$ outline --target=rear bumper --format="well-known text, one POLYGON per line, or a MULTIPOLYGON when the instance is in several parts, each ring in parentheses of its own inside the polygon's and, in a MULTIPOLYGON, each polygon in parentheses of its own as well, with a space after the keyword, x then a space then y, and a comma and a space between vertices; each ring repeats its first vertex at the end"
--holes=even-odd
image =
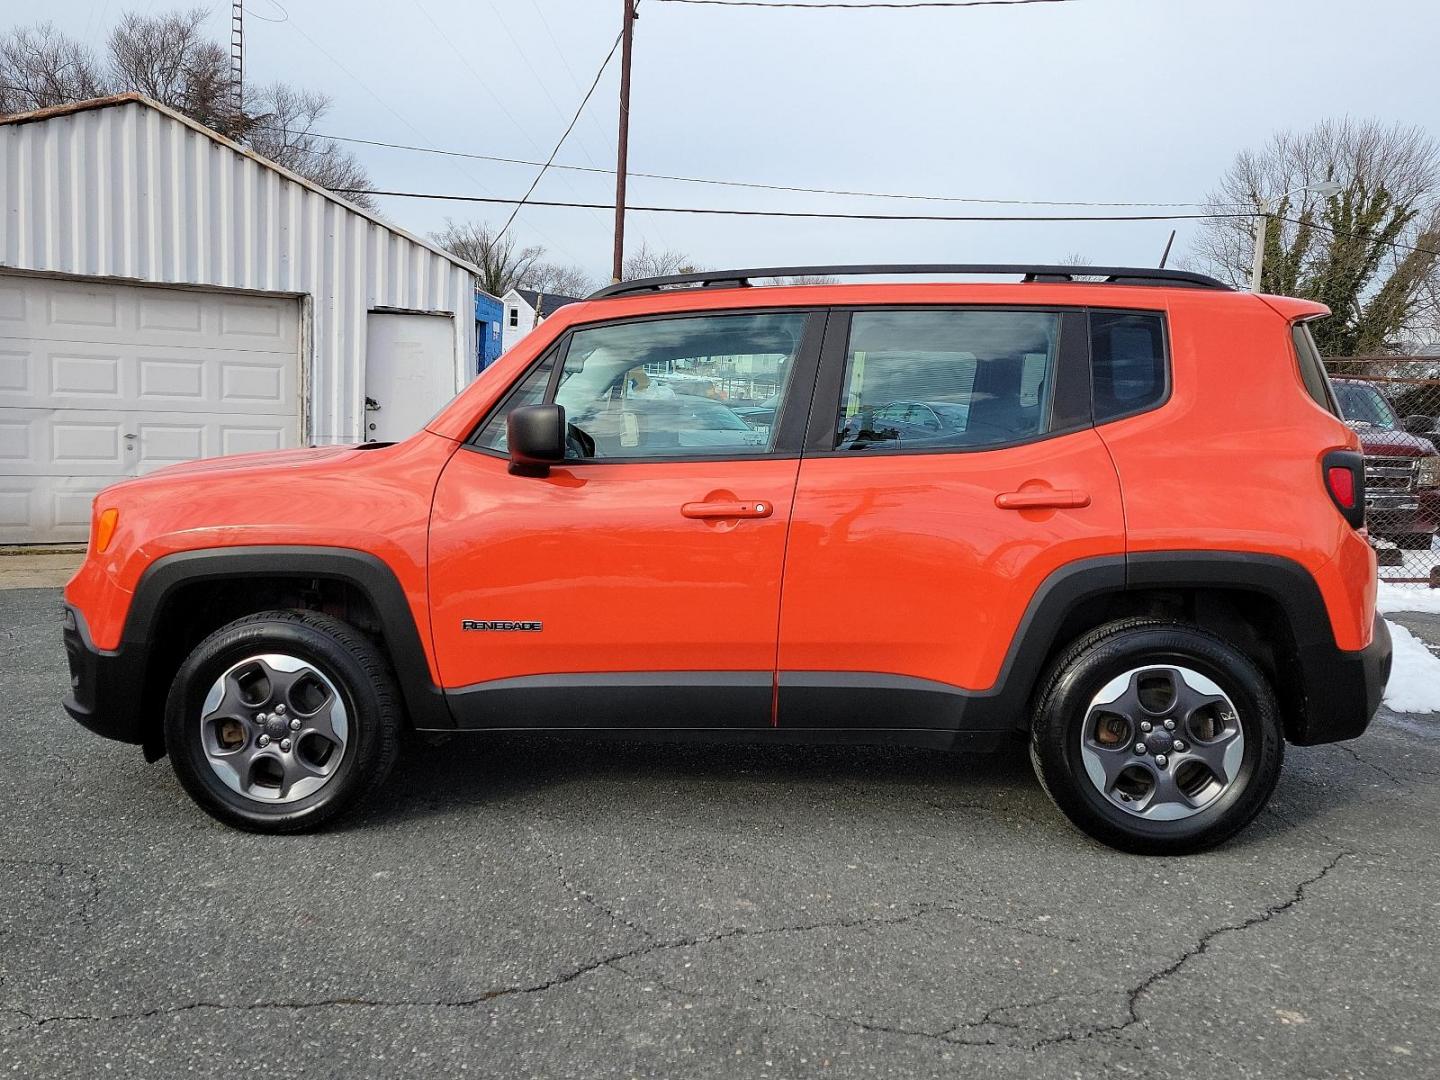
POLYGON ((72 718, 87 728, 107 738, 135 744, 142 743, 140 666, 130 662, 123 648, 112 653, 94 647, 83 615, 76 609, 66 604, 63 617, 63 636, 70 674, 70 690, 63 702, 64 709, 72 718))
POLYGON ((1299 745, 1314 745, 1352 739, 1363 733, 1378 710, 1391 669, 1392 655, 1391 636, 1386 622, 1376 614, 1371 644, 1358 652, 1343 651, 1331 646, 1316 645, 1300 650, 1301 682, 1306 700, 1302 723, 1291 733, 1291 741, 1299 745))

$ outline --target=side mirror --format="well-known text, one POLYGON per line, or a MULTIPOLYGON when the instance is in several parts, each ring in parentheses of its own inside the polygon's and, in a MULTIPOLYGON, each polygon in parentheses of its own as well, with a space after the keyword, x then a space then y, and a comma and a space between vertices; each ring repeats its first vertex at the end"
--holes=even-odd
POLYGON ((1404 430, 1411 434, 1425 436, 1436 430, 1436 418, 1423 415, 1410 415, 1403 418, 1402 423, 1404 430))
POLYGON ((551 466, 563 462, 565 457, 567 421, 564 407, 554 404, 541 404, 514 408, 507 416, 507 441, 510 460, 509 471, 514 474, 541 477, 548 475, 551 466))

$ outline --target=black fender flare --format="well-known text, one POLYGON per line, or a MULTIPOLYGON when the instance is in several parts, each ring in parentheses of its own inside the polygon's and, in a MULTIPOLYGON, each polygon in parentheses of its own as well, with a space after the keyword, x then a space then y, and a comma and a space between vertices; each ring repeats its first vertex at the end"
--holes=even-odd
POLYGON ((409 604, 392 568, 378 556, 358 549, 296 545, 257 545, 192 549, 163 556, 146 568, 137 584, 125 622, 120 651, 143 667, 164 630, 157 623, 175 591, 198 581, 245 578, 325 578, 345 581, 366 594, 380 622, 391 662, 413 727, 449 729, 455 725, 441 689, 430 680, 427 654, 409 604))

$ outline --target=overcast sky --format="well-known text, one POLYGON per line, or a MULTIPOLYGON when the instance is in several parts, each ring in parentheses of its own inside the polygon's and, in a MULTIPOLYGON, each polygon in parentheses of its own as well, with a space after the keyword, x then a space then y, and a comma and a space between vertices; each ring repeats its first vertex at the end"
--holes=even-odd
MULTIPOLYGON (((1440 5, 1423 0, 1102 0, 943 10, 805 11, 706 6, 642 0, 636 34, 630 150, 632 170, 777 184, 1004 199, 1189 202, 1201 199, 1238 150, 1259 144, 1272 132, 1346 114, 1440 127, 1440 80, 1432 47, 1440 37, 1440 5)), ((545 158, 618 33, 623 0, 279 0, 247 0, 247 79, 282 79, 332 95, 326 133, 506 157, 545 158)), ((1155 264, 1172 225, 1164 223, 878 223, 634 214, 629 215, 629 242, 683 250, 705 266, 898 261, 1053 261, 1077 252, 1095 263, 1155 264)), ((1041 213, 1067 210, 808 195, 632 179, 632 204, 884 212, 1041 213)), ((534 168, 352 145, 379 188, 516 197, 528 188, 534 168)), ((609 275, 612 215, 596 210, 525 208, 516 223, 517 235, 601 279, 609 275)), ((618 54, 557 161, 577 165, 614 166, 618 54)), ((386 198, 381 213, 414 232, 433 232, 449 217, 502 222, 509 208, 386 198)), ((98 47, 121 4, 49 0, 44 16, 98 47)), ((551 171, 534 197, 602 203, 613 199, 613 177, 551 171)), ((212 0, 214 33, 228 41, 229 4, 212 0)), ((163 10, 164 0, 139 0, 139 9, 163 10)), ((1181 253, 1193 223, 1179 222, 1181 253)))

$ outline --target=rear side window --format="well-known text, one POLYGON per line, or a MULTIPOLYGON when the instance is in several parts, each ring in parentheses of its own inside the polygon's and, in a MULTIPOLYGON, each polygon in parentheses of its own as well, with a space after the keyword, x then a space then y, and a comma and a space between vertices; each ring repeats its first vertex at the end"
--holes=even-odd
POLYGON ((1334 392, 1323 367, 1323 362, 1308 326, 1303 323, 1293 325, 1291 331, 1300 372, 1308 393, 1319 406, 1336 415, 1340 415, 1334 392))
POLYGON ((1102 423, 1151 408, 1164 400, 1167 390, 1167 374, 1164 318, 1158 313, 1113 312, 1091 311, 1090 318, 1093 402, 1095 423, 1102 423))
POLYGON ((1016 444, 1047 432, 1059 341, 1060 315, 1041 311, 918 310, 857 312, 852 318, 835 444, 837 450, 980 448, 1016 444))

